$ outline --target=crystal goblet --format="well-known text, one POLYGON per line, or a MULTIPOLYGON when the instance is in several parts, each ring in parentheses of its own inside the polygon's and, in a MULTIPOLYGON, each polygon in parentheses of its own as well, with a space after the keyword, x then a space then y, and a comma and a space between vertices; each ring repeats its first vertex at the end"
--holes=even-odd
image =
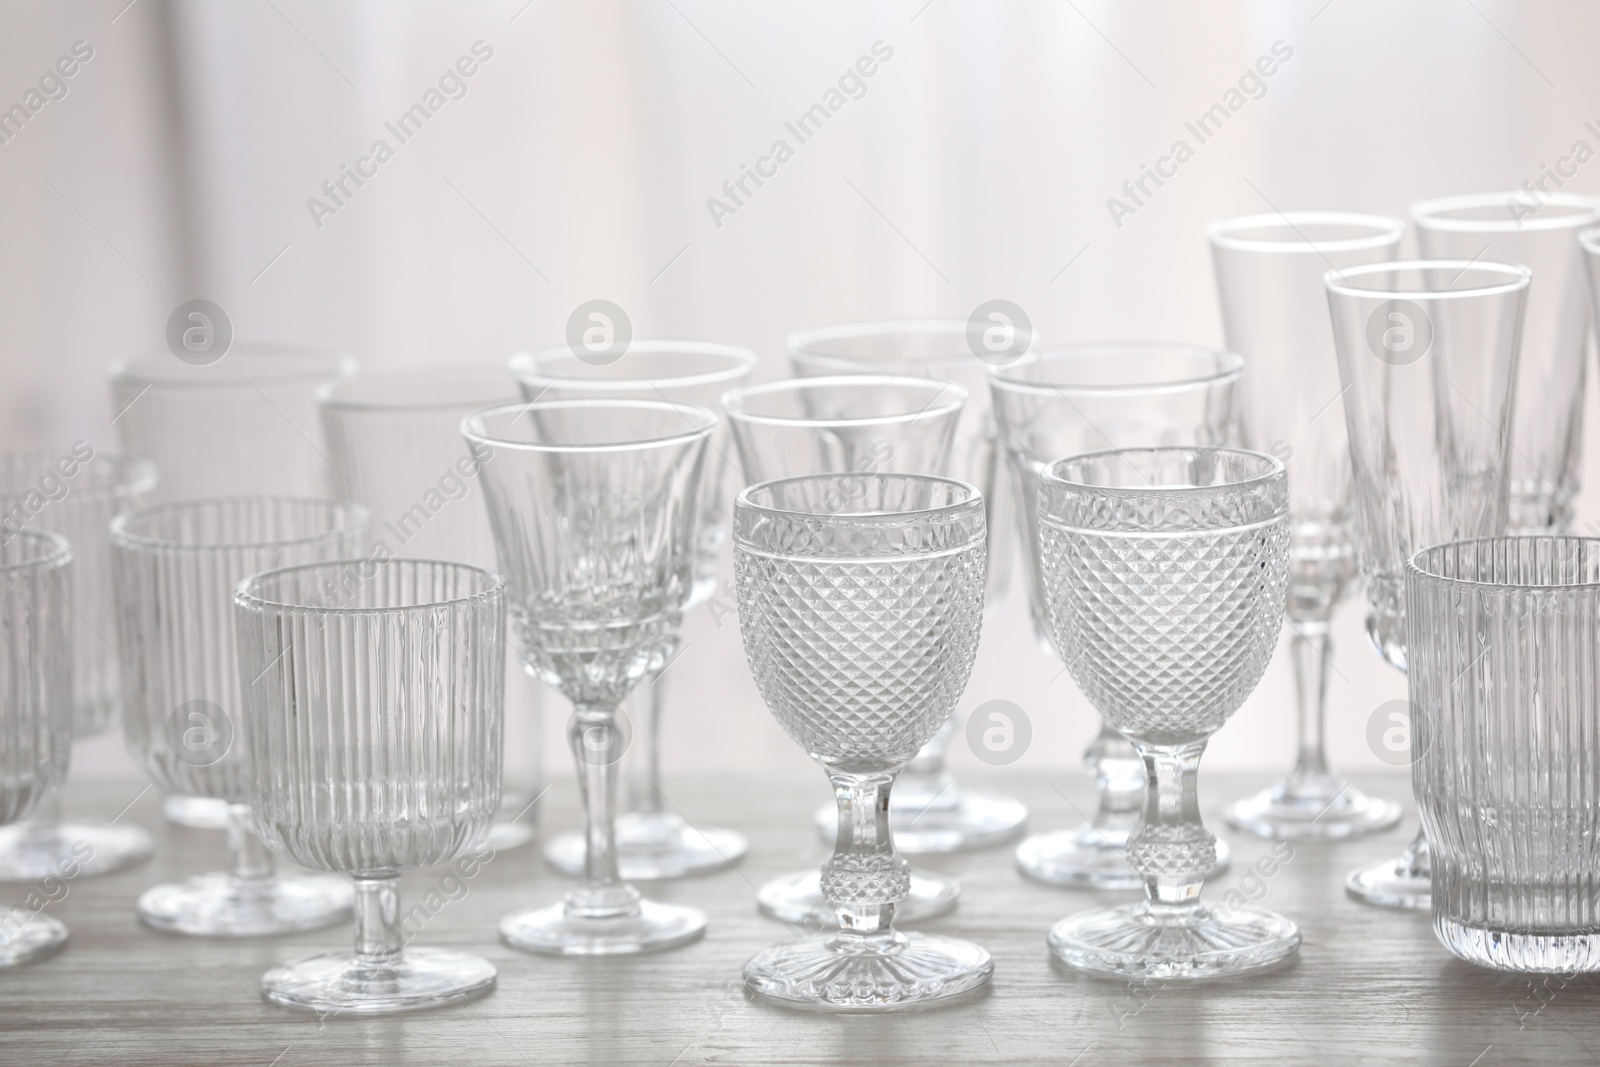
POLYGON ((1208 740, 1243 703, 1267 669, 1282 626, 1289 567, 1290 539, 1287 479, 1281 460, 1258 453, 1216 447, 1114 450, 1058 460, 1042 472, 1038 494, 1040 553, 1052 631, 1068 669, 1093 705, 1136 746, 1148 776, 1143 818, 1127 844, 1129 862, 1145 879, 1145 900, 1076 914, 1057 923, 1048 934, 1050 952, 1068 966, 1099 973, 1161 979, 1206 977, 1252 970, 1279 962, 1297 951, 1301 937, 1291 921, 1258 907, 1208 908, 1200 894, 1217 842, 1199 816, 1196 780, 1199 761, 1208 740))
POLYGON ((898 771, 937 732, 964 691, 975 659, 982 619, 986 547, 983 497, 971 484, 931 476, 879 473, 796 477, 749 486, 736 498, 734 527, 736 587, 745 652, 761 695, 784 730, 824 767, 836 795, 839 828, 832 856, 821 869, 821 886, 838 919, 835 935, 774 946, 752 957, 743 971, 747 989, 785 1005, 835 1011, 885 1011, 935 1003, 987 984, 994 964, 984 949, 962 939, 896 932, 892 918, 909 889, 909 870, 890 833, 890 792, 898 771))

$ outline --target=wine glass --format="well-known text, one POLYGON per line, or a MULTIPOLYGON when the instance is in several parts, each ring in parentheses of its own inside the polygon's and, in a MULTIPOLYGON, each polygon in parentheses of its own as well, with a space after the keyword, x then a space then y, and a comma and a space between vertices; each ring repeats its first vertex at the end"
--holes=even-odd
POLYGON ((896 907, 909 891, 909 868, 890 833, 890 792, 900 768, 941 728, 968 683, 981 630, 986 554, 982 494, 968 483, 923 475, 876 473, 803 476, 749 486, 735 504, 735 574, 741 629, 746 655, 762 698, 786 732, 823 766, 835 790, 839 827, 832 857, 822 866, 821 886, 838 919, 834 935, 775 945, 750 959, 743 973, 748 990, 789 1006, 842 1011, 885 1011, 924 1005, 966 993, 988 983, 994 967, 988 952, 969 942, 943 936, 899 933, 893 924, 896 907))
POLYGON ((1215 448, 1156 448, 1101 452, 1054 461, 1041 474, 1038 492, 1039 552, 1053 636, 1074 679, 1107 721, 1131 740, 1145 765, 1147 782, 1143 819, 1127 843, 1128 860, 1144 877, 1146 899, 1134 904, 1098 908, 1065 918, 1052 928, 1047 942, 1053 955, 1068 966, 1099 973, 1159 979, 1198 978, 1249 971, 1279 962, 1298 950, 1301 935, 1293 922, 1253 906, 1210 908, 1200 900, 1206 871, 1213 864, 1216 839, 1202 824, 1197 801, 1197 769, 1207 742, 1254 690, 1275 650, 1284 613, 1290 554, 1289 494, 1283 462, 1261 453, 1215 448))

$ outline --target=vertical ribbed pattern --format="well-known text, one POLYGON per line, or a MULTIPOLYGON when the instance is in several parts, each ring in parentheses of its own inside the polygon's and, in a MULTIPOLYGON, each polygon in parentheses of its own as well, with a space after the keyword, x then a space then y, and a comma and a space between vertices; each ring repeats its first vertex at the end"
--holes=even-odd
POLYGON ((237 601, 240 666, 260 680, 245 690, 255 816, 265 842, 304 867, 373 877, 449 861, 483 837, 499 805, 504 669, 505 586, 494 572, 448 562, 398 560, 388 562, 297 567, 260 575, 243 588, 237 601))
POLYGON ((71 752, 72 700, 71 609, 66 598, 73 594, 69 574, 70 547, 54 534, 27 530, 0 539, 0 826, 26 819, 65 779, 71 752))
POLYGON ((1435 929, 1446 946, 1471 961, 1512 969, 1568 972, 1600 968, 1600 737, 1600 540, 1539 536, 1460 542, 1420 551, 1407 569, 1409 677, 1414 719, 1414 786, 1431 849, 1435 929))

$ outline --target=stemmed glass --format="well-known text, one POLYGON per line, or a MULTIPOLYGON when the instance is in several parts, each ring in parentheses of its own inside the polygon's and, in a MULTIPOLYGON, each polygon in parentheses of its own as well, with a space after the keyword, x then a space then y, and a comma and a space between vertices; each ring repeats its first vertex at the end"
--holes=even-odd
MULTIPOLYGON (((23 524, 63 534, 73 546, 73 737, 78 740, 100 735, 113 726, 119 711, 118 653, 111 640, 115 632, 115 608, 112 595, 107 525, 115 514, 141 503, 156 479, 150 463, 95 451, 82 441, 68 450, 32 449, 0 455, 0 537, 9 536, 23 524)), ((0 829, 0 880, 29 881, 56 875, 70 862, 80 876, 112 872, 148 858, 152 848, 151 836, 139 826, 99 821, 62 821, 60 792, 47 796, 30 821, 0 829)))
POLYGON ((694 940, 704 932, 707 916, 697 909, 645 900, 619 876, 615 838, 616 764, 628 744, 618 722, 618 704, 639 681, 662 668, 675 652, 682 613, 696 583, 700 477, 716 416, 705 408, 642 400, 538 401, 494 409, 465 418, 461 429, 470 444, 492 448, 496 458, 480 472, 507 593, 513 640, 527 665, 575 704, 567 735, 577 766, 586 815, 584 882, 560 903, 513 912, 501 919, 501 938, 515 948, 555 955, 606 955, 663 950, 694 940))
POLYGON ((1331 617, 1356 575, 1349 459, 1338 374, 1322 279, 1326 270, 1394 258, 1404 234, 1404 223, 1390 217, 1334 212, 1295 212, 1238 217, 1208 226, 1227 344, 1248 362, 1242 378, 1241 445, 1278 456, 1290 470, 1291 571, 1287 612, 1296 682, 1298 745, 1294 768, 1275 784, 1228 807, 1228 825, 1267 838, 1342 839, 1385 829, 1400 821, 1399 803, 1366 795, 1328 765, 1325 743, 1326 675, 1332 664, 1331 617))
POLYGON ((281 566, 358 556, 367 524, 366 510, 347 502, 311 498, 238 497, 155 505, 121 514, 111 522, 112 567, 122 652, 123 728, 130 753, 158 786, 178 794, 216 798, 228 803, 231 869, 152 887, 138 898, 138 917, 158 929, 195 935, 256 936, 313 928, 346 918, 353 895, 343 878, 276 874, 271 854, 263 847, 253 819, 248 737, 240 715, 243 692, 257 679, 241 676, 235 644, 234 586, 247 576, 281 566))
MULTIPOLYGON (((786 344, 796 376, 877 375, 918 376, 960 384, 970 395, 956 427, 951 467, 946 473, 976 485, 984 496, 989 532, 988 601, 998 601, 1008 586, 1013 545, 1009 534, 1011 499, 1003 476, 986 386, 989 352, 980 358, 973 346, 972 323, 955 320, 912 320, 850 324, 793 333, 786 344)), ((991 846, 1023 831, 1028 808, 1011 796, 961 786, 946 769, 946 752, 959 727, 953 710, 952 719, 905 768, 896 785, 897 808, 890 813, 899 849, 910 854, 957 851, 991 846)), ((833 806, 823 806, 814 815, 820 833, 830 841, 838 821, 833 806)), ((1002 358, 1022 358, 1032 349, 1032 338, 1025 329, 1012 335, 1018 354, 1002 358)))
MULTIPOLYGON (((1330 271, 1326 276, 1354 480, 1358 554, 1368 597, 1367 633, 1382 657, 1402 672, 1406 669, 1404 563, 1416 549, 1449 541, 1499 536, 1505 532, 1508 516, 1512 417, 1521 325, 1532 271, 1524 266, 1489 262, 1429 260, 1371 264, 1330 271)), ((1352 872, 1345 886, 1351 895, 1372 904, 1408 908, 1430 907, 1428 842, 1420 830, 1403 856, 1352 872)))
MULTIPOLYGON (((1010 473, 1035 634, 1046 651, 1060 659, 1052 635, 1038 549, 1038 479, 1046 464, 1060 457, 1111 448, 1230 444, 1237 436, 1237 392, 1243 361, 1236 353, 1181 344, 1128 342, 1079 344, 1047 348, 1034 357, 991 372, 989 383, 998 430, 1010 473)), ((1131 743, 1105 722, 1085 753, 1085 762, 1098 787, 1098 807, 1094 817, 1075 828, 1031 835, 1016 848, 1016 864, 1025 875, 1048 884, 1124 889, 1144 884, 1126 857, 1127 839, 1138 824, 1146 793, 1144 767, 1131 743)), ((1229 858, 1226 842, 1218 841, 1215 873, 1225 868, 1229 858)))
POLYGON ((430 1007, 486 993, 496 984, 496 968, 480 957, 450 950, 409 948, 397 890, 401 871, 448 863, 485 839, 499 805, 504 671, 505 582, 494 572, 449 561, 368 559, 273 569, 240 582, 235 598, 240 673, 255 680, 244 688, 244 730, 249 740, 252 810, 263 839, 274 851, 308 868, 347 874, 356 889, 355 952, 321 955, 274 967, 262 979, 263 996, 283 1006, 326 1012, 385 1013, 430 1007))
POLYGON ((894 912, 909 890, 909 867, 897 851, 890 825, 890 792, 898 773, 948 718, 968 683, 981 630, 986 552, 982 495, 970 484, 930 476, 876 473, 805 476, 752 485, 739 494, 735 507, 735 573, 741 628, 747 658, 761 695, 784 730, 824 767, 835 791, 839 821, 833 856, 822 866, 821 885, 837 917, 837 934, 771 947, 749 960, 743 973, 747 989, 791 1006, 842 1011, 883 1011, 910 1007, 956 996, 987 983, 994 969, 989 953, 969 941, 895 931, 894 912))
POLYGON ((1409 211, 1416 226, 1420 255, 1427 259, 1487 260, 1525 265, 1533 271, 1535 282, 1527 292, 1513 416, 1508 528, 1511 533, 1565 532, 1569 527, 1580 477, 1582 425, 1590 318, 1578 233, 1600 221, 1600 199, 1563 192, 1544 195, 1534 205, 1521 190, 1443 197, 1414 203, 1409 211))
MULTIPOLYGON (((6 695, 0 710, 0 826, 28 819, 63 786, 70 763, 74 712, 72 660, 73 645, 69 582, 70 544, 58 534, 36 529, 0 529, 0 691, 6 695)), ((69 931, 59 920, 30 909, 0 906, 0 970, 33 961, 61 949, 69 931)))
MULTIPOLYGON (((840 481, 842 507, 866 490, 865 476, 886 472, 943 475, 950 465, 952 445, 968 393, 957 383, 922 377, 852 375, 793 379, 730 391, 720 400, 736 446, 739 472, 748 484, 801 475, 840 473, 853 476, 840 481)), ((834 921, 833 911, 824 897, 818 871, 808 870, 784 875, 764 883, 757 892, 761 912, 785 921, 827 925, 834 921)), ((907 921, 934 917, 954 909, 961 889, 954 879, 938 874, 912 871, 908 896, 898 912, 907 921)), ((948 824, 923 831, 917 809, 897 795, 889 815, 897 849, 927 833, 949 833, 948 824)), ((839 825, 837 808, 830 805, 828 840, 832 841, 839 825)))
POLYGON ((1284 465, 1272 456, 1226 448, 1165 448, 1101 452, 1054 461, 1042 474, 1038 494, 1040 551, 1052 633, 1076 682, 1106 719, 1132 741, 1145 765, 1147 781, 1143 820, 1127 842, 1128 859, 1146 881, 1144 901, 1080 913, 1056 923, 1048 937, 1050 951, 1064 964, 1095 972, 1151 978, 1196 978, 1249 971, 1278 962, 1297 951, 1301 937, 1292 921, 1255 907, 1208 908, 1199 897, 1217 843, 1198 815, 1196 776, 1204 745, 1254 690, 1275 650, 1284 612, 1290 556, 1289 499, 1284 465))
MULTIPOLYGON (((721 394, 747 380, 758 360, 750 350, 717 344, 669 341, 634 341, 615 359, 578 354, 565 347, 516 354, 509 365, 527 401, 602 398, 662 401, 714 409, 721 394)), ((634 732, 625 763, 627 806, 616 818, 616 844, 621 877, 630 880, 673 878, 717 869, 734 863, 748 851, 748 840, 733 829, 692 825, 665 804, 660 767, 660 732, 667 691, 665 662, 656 666, 639 697, 649 701, 643 713, 632 716, 634 732)), ((698 493, 699 521, 695 578, 685 612, 709 600, 715 592, 717 562, 726 534, 723 474, 727 444, 726 432, 719 427, 710 435, 698 493)), ((586 842, 582 833, 555 834, 545 845, 545 857, 559 869, 575 876, 584 873, 586 842)))

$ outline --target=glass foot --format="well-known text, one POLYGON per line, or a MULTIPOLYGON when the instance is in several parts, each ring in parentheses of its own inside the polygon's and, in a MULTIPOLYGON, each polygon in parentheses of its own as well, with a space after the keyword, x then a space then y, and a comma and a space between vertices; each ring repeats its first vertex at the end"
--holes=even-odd
POLYGON ((1146 900, 1133 904, 1096 909, 1064 918, 1051 929, 1047 941, 1053 957, 1070 967, 1104 975, 1158 979, 1195 979, 1242 973, 1269 967, 1297 953, 1301 935, 1293 922, 1275 913, 1254 907, 1214 909, 1203 906, 1176 917, 1158 915, 1146 900))
MULTIPOLYGON (((1018 869, 1030 879, 1054 886, 1106 889, 1143 889, 1144 878, 1128 864, 1126 849, 1127 833, 1103 831, 1087 822, 1077 829, 1049 832, 1028 837, 1016 848, 1015 859, 1018 869)), ((1210 878, 1225 872, 1231 860, 1231 849, 1220 837, 1216 842, 1216 862, 1205 875, 1210 878)))
MULTIPOLYGON (((832 930, 838 926, 838 917, 822 895, 819 870, 814 869, 778 877, 763 884, 757 892, 758 909, 768 917, 817 929, 832 930)), ((912 871, 910 877, 910 894, 895 909, 895 922, 910 925, 946 914, 954 909, 959 899, 960 887, 958 882, 942 875, 912 871)))
POLYGON ((329 876, 282 875, 251 881, 220 872, 196 876, 181 882, 160 884, 144 892, 138 900, 137 914, 144 923, 164 931, 203 936, 262 936, 313 929, 350 918, 354 893, 347 879, 329 876))
MULTIPOLYGON (((946 803, 938 796, 923 798, 894 795, 891 801, 890 822, 897 851, 907 854, 943 853, 978 849, 1001 843, 1019 834, 1026 823, 1028 812, 1025 805, 1011 797, 995 793, 962 789, 946 790, 946 797, 954 793, 954 803, 946 803)), ((818 809, 815 816, 817 828, 823 839, 831 845, 836 835, 838 814, 836 805, 830 804, 818 809)))
MULTIPOLYGON (((748 852, 748 840, 733 830, 714 828, 695 829, 673 812, 655 814, 625 813, 616 817, 615 828, 620 875, 625 881, 669 879, 710 872, 730 866, 748 852)), ((570 875, 582 876, 586 851, 584 836, 576 831, 556 835, 545 845, 544 856, 554 867, 570 875)))
POLYGON ((1431 878, 1428 874, 1415 871, 1403 857, 1358 869, 1349 875, 1346 882, 1346 892, 1354 898, 1376 906, 1416 910, 1431 909, 1431 878))
POLYGON ((63 822, 50 824, 27 823, 0 828, 0 881, 35 881, 50 877, 92 876, 113 872, 143 861, 150 856, 153 846, 151 836, 139 826, 110 823, 63 822))
POLYGON ((60 950, 67 942, 69 929, 59 920, 24 909, 14 908, 0 908, 0 969, 10 968, 44 958, 60 950))
POLYGON ((590 956, 633 954, 661 951, 684 945, 704 935, 708 916, 698 909, 640 899, 635 907, 610 916, 583 915, 564 903, 514 912, 504 917, 500 924, 501 939, 512 947, 539 954, 590 956))
POLYGON ((1364 835, 1393 827, 1400 821, 1402 807, 1395 801, 1373 797, 1338 779, 1330 779, 1326 786, 1296 784, 1286 779, 1266 789, 1237 801, 1226 810, 1226 823, 1235 829, 1268 839, 1289 839, 1334 840, 1364 835))
POLYGON ((788 1007, 833 1012, 876 1012, 909 1009, 946 1001, 984 986, 994 973, 991 956, 979 946, 960 939, 915 933, 895 933, 881 937, 835 936, 777 945, 758 954, 745 965, 744 980, 750 992, 788 1007))
POLYGON ((163 816, 173 824, 200 829, 227 829, 229 822, 228 805, 226 801, 213 798, 170 794, 165 797, 163 804, 163 816))
POLYGON ((532 842, 537 835, 536 827, 519 822, 502 821, 493 823, 485 843, 496 853, 522 847, 532 842))
POLYGON ((494 990, 498 972, 488 961, 474 955, 446 950, 422 948, 405 950, 399 958, 377 966, 351 953, 334 953, 312 957, 270 969, 262 978, 262 996, 269 1001, 285 1007, 326 1013, 381 1014, 418 1010, 464 1001, 494 990))

